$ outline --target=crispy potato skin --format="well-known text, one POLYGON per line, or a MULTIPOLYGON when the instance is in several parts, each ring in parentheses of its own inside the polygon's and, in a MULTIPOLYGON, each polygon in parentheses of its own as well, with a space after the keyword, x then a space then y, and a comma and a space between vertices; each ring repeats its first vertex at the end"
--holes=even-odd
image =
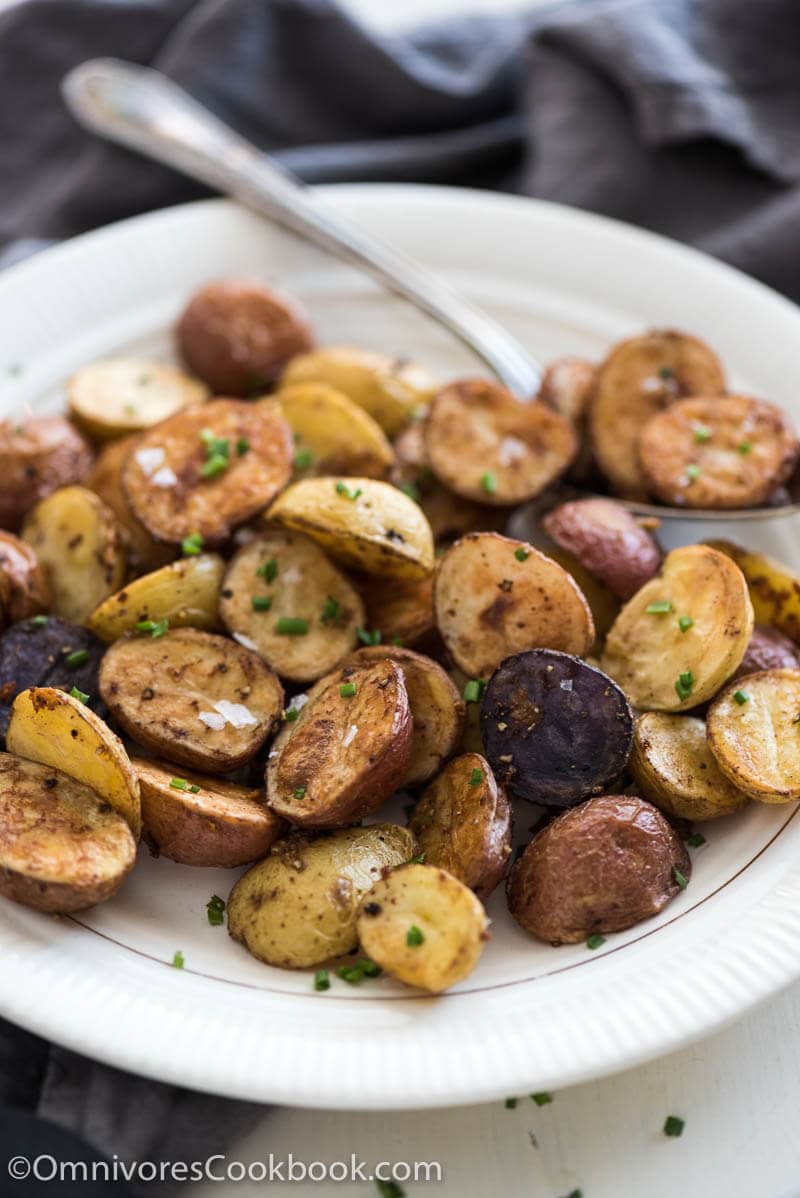
POLYGON ((425 790, 413 811, 409 825, 424 855, 425 863, 445 870, 471 889, 484 901, 506 875, 511 855, 512 810, 507 797, 496 781, 487 761, 477 753, 465 753, 449 762, 425 790))
POLYGON ((800 713, 800 669, 771 669, 752 674, 729 685, 715 700, 708 711, 707 728, 709 746, 722 772, 751 798, 767 803, 788 803, 800 797, 800 739, 797 720, 800 713), (749 697, 741 704, 733 697, 741 691, 749 697))
POLYGON ((0 637, 0 733, 5 736, 13 700, 20 691, 37 686, 56 687, 68 691, 75 687, 90 696, 89 703, 101 716, 105 710, 98 694, 98 673, 104 649, 103 644, 88 630, 50 615, 44 625, 28 620, 12 625, 0 637), (87 650, 89 655, 86 661, 72 668, 66 665, 67 658, 77 650, 87 650))
POLYGON ((721 364, 711 349, 700 340, 680 332, 655 330, 623 341, 614 346, 597 371, 590 406, 590 433, 594 452, 598 465, 617 493, 627 498, 644 499, 648 494, 648 485, 638 459, 639 436, 650 418, 682 397, 696 395, 723 395, 726 381, 721 364))
POLYGON ((608 636, 601 661, 602 669, 618 682, 634 706, 646 710, 680 711, 692 708, 710 699, 736 670, 742 660, 753 630, 753 611, 743 574, 727 557, 706 545, 690 545, 671 551, 664 560, 661 574, 641 588, 622 610, 608 636), (648 605, 670 601, 671 611, 661 614, 647 613, 648 605), (678 678, 689 672, 693 678, 688 693, 679 693, 678 678), (686 632, 680 631, 679 618, 687 614, 694 622, 686 632))
POLYGON ((580 942, 592 934, 622 931, 658 913, 681 891, 674 872, 676 868, 688 881, 692 863, 679 835, 653 805, 635 796, 604 794, 558 816, 539 833, 516 862, 510 874, 507 894, 509 910, 519 925, 539 939, 554 945, 580 942))
POLYGON ((428 462, 441 483, 450 491, 466 499, 489 505, 509 505, 524 502, 538 495, 566 470, 577 452, 577 439, 571 426, 564 418, 542 403, 522 403, 499 384, 483 380, 464 380, 447 385, 436 396, 424 426, 425 451, 428 462), (493 486, 485 486, 487 475, 493 475, 493 486))
POLYGON ((434 585, 434 606, 438 630, 455 662, 471 677, 486 678, 506 656, 540 645, 583 656, 590 649, 596 636, 589 605, 574 580, 562 567, 526 543, 492 533, 472 533, 456 542, 439 561, 434 585), (522 561, 515 554, 528 554, 522 561))
POLYGON ((117 358, 93 362, 79 369, 68 382, 67 395, 71 418, 90 436, 101 441, 142 430, 170 416, 183 408, 204 402, 210 396, 207 386, 170 364, 131 358, 117 358))
POLYGON ((176 331, 179 350, 190 369, 218 395, 249 396, 275 382, 288 361, 294 356, 309 350, 313 342, 311 330, 305 315, 295 301, 252 280, 231 279, 212 282, 194 294, 181 316, 176 331))
POLYGON ((315 685, 295 722, 287 723, 277 737, 270 752, 266 774, 267 801, 273 812, 304 828, 333 828, 357 821, 378 808, 405 781, 411 757, 413 720, 403 672, 399 665, 385 658, 342 667, 315 685), (342 696, 341 686, 356 685, 356 695, 342 696))
POLYGON ((134 434, 114 440, 103 445, 85 482, 86 486, 100 497, 114 513, 125 535, 129 567, 134 574, 159 568, 172 560, 176 551, 174 547, 155 540, 133 514, 123 493, 121 481, 121 472, 123 464, 139 444, 139 436, 134 434))
POLYGON ((746 580, 756 619, 761 625, 771 625, 788 636, 795 644, 800 644, 800 577, 774 558, 754 550, 750 550, 724 540, 707 541, 709 546, 731 558, 742 571, 746 580))
POLYGON ((57 488, 83 481, 91 469, 93 456, 88 442, 70 422, 61 416, 47 416, 0 423, 0 527, 17 533, 31 508, 57 488))
POLYGON ((183 865, 231 869, 265 857, 275 841, 287 831, 287 825, 265 806, 263 792, 224 780, 185 770, 177 775, 175 767, 166 762, 134 757, 132 764, 140 784, 144 836, 160 854, 183 865), (200 788, 196 793, 171 786, 172 780, 181 780, 200 788))
POLYGON ((250 541, 237 552, 229 565, 223 583, 219 614, 232 635, 247 638, 241 642, 253 646, 280 676, 301 683, 311 682, 331 672, 357 644, 357 628, 364 626, 365 618, 363 605, 356 589, 311 538, 287 529, 272 528, 250 541), (275 630, 277 621, 283 617, 308 619, 308 634, 303 636, 280 635, 275 630), (331 598, 339 605, 338 615, 322 620, 326 604, 331 598), (272 603, 267 611, 253 609, 253 597, 272 603), (273 580, 263 574, 269 562, 276 572, 273 580))
POLYGON ((214 774, 233 770, 253 757, 278 722, 283 706, 283 690, 276 676, 258 655, 223 637, 192 628, 181 628, 154 639, 149 636, 125 636, 108 647, 99 674, 99 689, 111 712, 127 734, 152 751, 178 763, 214 774), (256 722, 236 729, 229 721, 220 730, 206 724, 199 715, 214 715, 219 701, 243 705, 256 722))
POLYGON ((800 648, 779 630, 765 625, 756 624, 741 664, 730 680, 731 682, 747 675, 761 671, 786 668, 791 669, 800 668, 800 648))
POLYGON ((307 450, 312 458, 311 465, 302 472, 320 476, 339 474, 384 479, 394 463, 394 454, 390 443, 380 426, 366 411, 341 392, 325 384, 311 382, 282 388, 275 399, 260 402, 277 402, 294 435, 296 455, 307 450))
POLYGON ((744 396, 714 397, 696 397, 680 401, 652 417, 642 431, 639 444, 640 463, 649 488, 664 503, 691 508, 724 509, 753 507, 766 503, 774 490, 789 477, 797 462, 799 445, 796 434, 787 416, 776 405, 744 396))
POLYGON ((0 531, 0 576, 2 576, 0 613, 6 622, 15 623, 47 610, 50 602, 50 589, 46 574, 30 546, 11 533, 0 531))
POLYGON ((7 752, 0 754, 0 895, 43 912, 64 914, 87 909, 113 896, 135 862, 136 846, 128 824, 89 787, 48 766, 28 761, 7 752))
POLYGON ((719 768, 709 746, 704 722, 696 717, 655 712, 641 714, 637 722, 629 768, 641 795, 670 815, 695 822, 713 819, 735 812, 748 803, 748 796, 732 784, 719 768))
POLYGON ((586 569, 619 599, 628 600, 651 578, 657 574, 662 558, 661 551, 654 537, 639 525, 632 515, 620 504, 600 497, 564 503, 551 512, 543 520, 544 529, 560 548, 574 555, 586 569))
POLYGON ((133 580, 120 591, 104 600, 90 615, 87 622, 89 627, 101 639, 110 642, 135 629, 137 624, 147 620, 158 621, 167 619, 171 628, 190 626, 210 630, 218 627, 218 600, 225 567, 223 559, 218 554, 203 554, 178 560, 133 580))
POLYGON ((411 864, 384 875, 363 898, 358 916, 357 929, 362 948, 367 955, 390 974, 407 984, 434 993, 439 993, 458 983, 472 972, 489 937, 487 915, 475 894, 445 870, 424 864, 411 864), (423 934, 421 943, 409 945, 407 937, 411 927, 423 934))
POLYGON ((357 947, 356 917, 360 899, 385 872, 409 860, 417 850, 411 831, 396 825, 380 824, 363 827, 343 829, 311 838, 297 833, 277 842, 267 858, 251 868, 234 886, 227 903, 229 934, 259 960, 283 969, 299 969, 322 964, 357 947))

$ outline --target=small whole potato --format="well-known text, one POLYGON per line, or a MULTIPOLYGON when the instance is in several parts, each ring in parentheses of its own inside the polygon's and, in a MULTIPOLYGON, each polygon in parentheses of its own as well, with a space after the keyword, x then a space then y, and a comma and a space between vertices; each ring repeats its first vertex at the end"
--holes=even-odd
POLYGON ((640 526, 631 514, 620 504, 604 498, 593 498, 568 502, 557 507, 544 518, 543 527, 560 548, 574 554, 584 567, 619 599, 628 600, 648 581, 657 574, 662 558, 660 548, 652 535, 640 526))
POLYGON ((58 488, 83 481, 92 467, 93 455, 88 442, 70 422, 61 416, 30 417, 22 421, 7 421, 0 423, 0 527, 17 533, 31 507, 58 488))

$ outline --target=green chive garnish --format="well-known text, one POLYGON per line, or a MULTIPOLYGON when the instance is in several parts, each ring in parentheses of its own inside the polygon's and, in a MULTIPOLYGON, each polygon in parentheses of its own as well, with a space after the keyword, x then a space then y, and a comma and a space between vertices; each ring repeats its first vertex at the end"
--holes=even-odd
POLYGON ((485 681, 473 679, 467 682, 464 688, 463 695, 464 702, 472 703, 479 702, 483 695, 486 685, 485 681))
POLYGON ((478 768, 474 768, 471 773, 469 780, 469 786, 475 786, 480 785, 484 778, 484 771, 478 768))
POLYGON ((749 694, 742 690, 737 690, 733 697, 737 704, 742 705, 742 706, 748 702, 750 698, 749 694))
MULTIPOLYGON (((424 851, 412 856, 407 863, 410 865, 415 864, 423 864, 425 860, 425 855, 424 851)), ((413 805, 412 803, 411 810, 413 810, 413 805)))
POLYGON ((678 867, 673 867, 673 876, 680 889, 683 890, 688 886, 688 881, 681 871, 676 868, 678 867))
POLYGON ((314 976, 314 991, 326 991, 330 989, 330 980, 329 971, 325 969, 319 969, 314 976))
POLYGON ((31 621, 33 626, 38 627, 42 627, 47 625, 49 617, 45 615, 35 615, 31 621))
POLYGON ((659 368, 658 373, 661 378, 666 380, 669 379, 673 379, 675 375, 673 368, 667 365, 664 365, 659 368))
POLYGON ((177 950, 174 954, 172 962, 172 966, 177 969, 183 969, 185 964, 185 960, 184 956, 180 950, 177 950))
POLYGON ((693 848, 697 848, 706 843, 706 838, 701 833, 697 832, 688 837, 686 843, 693 848))
POLYGON ((693 463, 687 466, 686 473, 687 479, 690 481, 694 481, 701 475, 701 469, 699 465, 693 463))
POLYGON ((70 696, 78 700, 84 704, 88 703, 90 696, 89 694, 81 691, 77 687, 73 686, 69 692, 70 696))
POLYGON ((673 607, 672 602, 668 600, 658 601, 649 604, 646 608, 646 614, 655 614, 653 615, 667 614, 671 612, 673 607))
POLYGON ((693 673, 689 670, 681 673, 675 683, 675 689, 680 699, 684 701, 690 697, 694 686, 695 680, 693 673))
POLYGON ((237 455, 242 456, 248 452, 250 447, 250 443, 246 437, 240 437, 237 441, 237 455))
POLYGON ((309 621, 303 618, 287 617, 282 617, 275 623, 275 632, 279 635, 287 635, 291 636, 308 634, 309 621))
POLYGON ((486 472, 481 476, 480 483, 482 490, 488 494, 495 494, 497 490, 497 482, 495 474, 492 472, 486 472))
POLYGON ((398 1183, 392 1180, 388 1181, 384 1180, 377 1180, 375 1182, 380 1198, 406 1198, 406 1193, 398 1183))
POLYGON ((678 621, 681 633, 685 633, 694 626, 694 620, 689 616, 685 615, 680 617, 678 621))
POLYGON ((357 692, 357 685, 353 682, 348 682, 340 685, 339 690, 340 696, 347 698, 355 696, 357 692))
POLYGON ((381 967, 369 959, 361 958, 353 966, 343 966, 336 970, 338 976, 349 984, 354 985, 360 984, 364 977, 376 977, 380 975, 381 971, 381 967))
POLYGON ((189 787, 189 784, 187 780, 179 777, 173 777, 170 781, 170 788, 182 791, 188 791, 189 787))
POLYGON ((605 943, 605 937, 598 933, 596 933, 591 935, 587 938, 586 945, 590 950, 595 950, 605 943))
POLYGON ((380 630, 376 629, 371 632, 363 628, 358 628, 357 633, 358 639, 364 644, 370 646, 380 645, 382 636, 380 630))
POLYGON ((681 1136, 685 1126, 685 1121, 678 1117, 670 1115, 666 1120, 663 1127, 663 1132, 666 1136, 673 1137, 677 1137, 681 1136))
POLYGON ((209 457, 205 463, 200 467, 200 473, 203 478, 212 478, 225 471, 229 464, 229 460, 227 456, 216 454, 209 457))
POLYGON ((400 484, 399 489, 413 501, 418 503, 420 500, 420 492, 418 487, 412 482, 407 482, 400 484))
POLYGON ((252 610, 261 612, 270 610, 273 600, 271 596, 252 596, 251 601, 252 610))
POLYGON ((706 443, 712 438, 712 430, 703 424, 698 423, 693 426, 694 440, 697 443, 706 443))
POLYGON ((398 647, 403 647, 403 640, 398 634, 394 634, 391 639, 391 645, 398 647))
POLYGON ((268 583, 272 583, 278 575, 278 564, 276 559, 272 558, 256 569, 256 575, 265 579, 268 583))
POLYGON ((300 449, 295 453, 294 460, 294 465, 297 470, 305 470, 311 467, 313 463, 313 455, 309 449, 300 449))
POLYGON ((199 532, 195 532, 184 538, 181 544, 182 553, 186 556, 192 556, 200 554, 202 552, 204 541, 203 537, 199 532))
POLYGON ((299 715, 299 710, 295 708, 288 708, 283 712, 283 717, 286 722, 292 722, 296 721, 299 715))
POLYGON ((362 493, 362 488, 351 490, 344 482, 340 481, 336 483, 336 491, 339 495, 347 498, 352 501, 358 500, 362 493))
POLYGON ((518 561, 523 562, 530 556, 530 551, 522 547, 518 547, 515 551, 515 557, 518 561))
POLYGON ((505 1105, 504 1103, 506 1109, 515 1109, 518 1104, 518 1099, 515 1097, 510 1097, 505 1099, 505 1105))
POLYGON ((307 786, 297 786, 294 791, 294 797, 297 799, 303 799, 305 796, 307 790, 307 786))
POLYGON ((66 667, 71 670, 76 669, 86 663, 90 657, 90 653, 88 649, 79 649, 68 654, 65 660, 66 667))
POLYGON ((543 1106, 553 1102, 553 1095, 548 1092, 537 1092, 531 1094, 530 1097, 537 1106, 543 1106))
POLYGON ((320 617, 322 622, 326 622, 338 619, 341 613, 341 605, 335 598, 328 596, 325 603, 320 617))
POLYGON ((165 635, 169 628, 169 620, 166 618, 158 621, 146 620, 141 621, 136 624, 136 630, 145 633, 150 633, 151 637, 156 639, 165 635))
POLYGON ((207 913, 208 923, 212 926, 221 926, 224 922, 224 914, 226 907, 226 902, 214 894, 207 904, 207 913))
POLYGON ((407 931, 406 936, 406 943, 408 947, 420 947, 424 942, 425 938, 423 933, 419 927, 415 925, 411 925, 407 931))
POLYGON ((748 455, 752 450, 753 447, 751 441, 742 441, 737 447, 737 452, 743 456, 748 455))

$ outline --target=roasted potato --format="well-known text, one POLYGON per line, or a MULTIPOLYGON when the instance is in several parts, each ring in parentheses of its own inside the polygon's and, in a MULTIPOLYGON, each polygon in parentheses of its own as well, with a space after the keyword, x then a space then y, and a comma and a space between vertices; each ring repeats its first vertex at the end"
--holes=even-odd
POLYGON ((426 789, 414 809, 409 824, 424 855, 425 864, 443 869, 474 891, 479 898, 485 901, 506 874, 511 854, 512 811, 504 791, 497 783, 488 762, 477 753, 465 753, 449 762, 426 789))
POLYGON ((789 568, 768 555, 721 540, 708 541, 709 546, 731 558, 742 571, 747 584, 756 619, 761 624, 770 625, 784 633, 794 642, 800 644, 800 577, 789 568))
POLYGON ((347 664, 356 664, 369 661, 392 660, 402 667, 413 722, 411 754, 403 786, 417 786, 429 780, 446 760, 456 751, 463 729, 465 713, 465 704, 447 673, 439 664, 430 658, 407 648, 381 644, 362 648, 352 655, 347 664))
POLYGON ((110 441, 102 447, 91 472, 85 480, 85 485, 102 499, 113 512, 125 535, 129 567, 134 574, 156 569, 172 560, 177 552, 175 547, 155 540, 132 513, 122 490, 121 473, 124 463, 139 443, 137 434, 110 441))
POLYGON ((633 737, 633 714, 621 689, 601 671, 567 654, 538 648, 507 658, 490 678, 481 706, 481 732, 486 755, 499 781, 515 796, 549 807, 565 808, 603 791, 623 773, 630 751, 633 737))
POLYGON ((289 969, 300 969, 321 964, 357 948, 356 916, 360 900, 385 871, 410 860, 417 848, 410 830, 392 824, 379 824, 366 827, 348 828, 310 838, 296 833, 277 843, 267 858, 251 868, 235 885, 228 900, 228 930, 233 939, 243 944, 252 955, 271 965, 289 969))
POLYGON ((194 294, 180 317, 176 332, 179 351, 192 372, 205 382, 217 395, 250 396, 274 383, 290 358, 309 350, 313 342, 311 330, 304 312, 295 301, 252 280, 230 279, 210 283, 194 294))
POLYGON ((422 512, 415 502, 396 488, 381 481, 365 478, 338 479, 332 477, 301 480, 288 487, 271 506, 266 518, 313 537, 333 558, 364 573, 408 580, 424 579, 433 573, 434 556, 431 530, 422 512))
POLYGON ((84 480, 92 467, 92 451, 87 441, 69 421, 60 416, 44 416, 0 422, 0 528, 15 532, 19 530, 25 517, 33 506, 56 489, 84 480))
POLYGON ((0 635, 0 735, 5 736, 11 711, 12 702, 18 693, 31 687, 54 687, 69 691, 75 688, 89 696, 87 702, 100 716, 106 712, 98 691, 98 673, 104 649, 102 642, 86 629, 51 616, 42 616, 15 624, 0 635))
POLYGON ((481 902, 469 888, 443 869, 423 864, 412 864, 385 874, 363 897, 357 919, 358 938, 365 953, 388 973, 409 985, 439 994, 467 977, 475 967, 489 937, 489 922, 481 902))
POLYGON ((592 362, 580 358, 565 356, 550 363, 542 376, 538 398, 577 428, 583 424, 587 415, 596 368, 592 362))
POLYGON ((188 626, 211 630, 217 627, 220 588, 226 565, 219 555, 210 553, 192 556, 170 563, 153 572, 136 578, 115 594, 104 600, 88 617, 87 626, 102 640, 110 642, 135 629, 139 623, 166 621, 173 628, 188 626))
POLYGON ((434 606, 438 630, 455 662, 470 676, 486 678, 505 657, 531 647, 549 647, 583 656, 594 643, 595 631, 588 603, 571 576, 562 567, 526 543, 492 533, 472 533, 456 542, 439 561, 434 586, 434 606))
POLYGON ((729 681, 760 671, 785 668, 792 669, 800 668, 800 648, 780 631, 769 626, 756 624, 739 668, 729 681))
POLYGON ((286 825, 265 806, 263 792, 222 779, 186 771, 177 775, 174 767, 165 762, 135 758, 131 761, 140 785, 144 836, 159 854, 185 865, 220 868, 230 868, 244 865, 264 857, 278 838, 286 832, 286 825))
POLYGON ((69 380, 67 393, 70 415, 77 424, 94 439, 105 440, 146 429, 185 408, 199 404, 209 398, 209 390, 203 383, 170 364, 133 358, 116 358, 94 362, 78 370, 69 380))
POLYGON ((120 527, 112 510, 91 490, 77 485, 58 489, 39 502, 27 517, 22 532, 23 539, 30 545, 45 571, 51 591, 51 609, 54 615, 82 624, 98 604, 121 586, 125 576, 127 563, 125 546, 120 527))
POLYGON ((543 518, 543 528, 560 548, 574 555, 585 568, 616 597, 623 600, 629 599, 648 581, 657 574, 662 558, 661 550, 651 533, 643 528, 621 504, 600 497, 563 503, 543 518))
POLYGON ((356 589, 313 540, 297 532, 274 527, 251 540, 238 551, 230 563, 223 584, 219 615, 237 641, 259 653, 280 676, 304 684, 330 673, 357 644, 357 629, 365 626, 364 608, 356 589), (298 630, 293 636, 285 632, 290 626, 298 630))
POLYGON ((176 414, 145 433, 124 463, 121 478, 124 495, 137 519, 158 539, 176 544, 197 533, 212 547, 224 541, 232 530, 265 508, 290 478, 293 447, 289 427, 273 406, 220 399, 176 414))
POLYGON ((125 732, 150 750, 172 761, 215 774, 231 771, 254 756, 279 720, 283 705, 283 690, 276 676, 258 655, 226 638, 192 628, 181 628, 161 636, 126 636, 109 647, 102 662, 99 678, 100 694, 125 732))
POLYGON ((696 717, 647 711, 637 721, 629 767, 640 794, 671 816, 695 822, 704 821, 727 815, 747 804, 748 796, 731 783, 719 768, 709 746, 704 722, 696 717))
POLYGON ((537 402, 523 403, 499 384, 483 380, 466 380, 450 384, 437 394, 424 425, 425 449, 427 460, 440 482, 449 490, 465 499, 492 505, 513 505, 535 498, 566 470, 577 452, 577 439, 570 424, 545 404, 537 402))
POLYGON ((580 942, 592 935, 622 931, 660 912, 686 885, 691 874, 691 861, 679 834, 653 805, 633 795, 602 795, 560 815, 539 832, 514 865, 508 881, 508 908, 518 924, 537 938, 555 945, 580 942))
POLYGON ((30 546, 13 534, 0 531, 0 622, 12 624, 46 611, 50 603, 50 589, 46 574, 30 546))
POLYGON ((347 346, 328 346, 295 357, 289 363, 281 379, 281 391, 289 386, 312 383, 327 384, 343 394, 369 414, 389 437, 395 437, 430 401, 433 394, 433 383, 419 367, 403 358, 391 358, 385 355, 347 346))
POLYGON ((364 576, 358 579, 358 587, 366 609, 366 628, 379 630, 384 644, 400 643, 412 647, 435 632, 435 620, 433 606, 433 577, 417 580, 383 579, 379 576, 364 576))
POLYGON ((722 772, 739 788, 751 797, 765 803, 787 803, 800 797, 800 669, 771 669, 752 674, 729 685, 710 706, 707 719, 707 731, 710 748, 722 772))
POLYGON ((651 417, 684 396, 711 396, 724 394, 725 380, 721 364, 711 349, 698 339, 676 331, 652 331, 617 343, 597 370, 590 407, 590 435, 597 463, 616 492, 626 498, 645 499, 650 491, 638 458, 639 437, 651 417))
POLYGON ((304 828, 332 828, 355 822, 375 810, 406 780, 412 748, 412 716, 402 668, 384 658, 355 665, 347 665, 316 684, 295 721, 286 723, 270 750, 266 778, 267 802, 275 813, 304 828))
POLYGON ((135 863, 136 845, 127 822, 90 788, 57 769, 6 753, 0 753, 0 895, 43 912, 65 914, 89 908, 112 897, 135 863))
POLYGON ((618 682, 634 706, 646 710, 681 711, 708 701, 735 671, 742 660, 753 629, 753 611, 743 573, 726 556, 704 545, 689 545, 672 551, 665 559, 660 575, 643 586, 623 609, 609 633, 601 661, 603 670, 618 682))
POLYGON ((787 416, 775 405, 744 396, 697 398, 681 400, 652 417, 642 430, 639 442, 640 463, 649 490, 665 503, 692 508, 721 509, 754 507, 766 503, 774 490, 790 476, 797 462, 799 445, 796 434, 787 416))
POLYGON ((379 424, 365 410, 339 391, 324 383, 309 382, 281 388, 277 399, 282 413, 295 437, 295 468, 318 475, 340 474, 384 479, 393 465, 394 457, 391 445, 379 424))

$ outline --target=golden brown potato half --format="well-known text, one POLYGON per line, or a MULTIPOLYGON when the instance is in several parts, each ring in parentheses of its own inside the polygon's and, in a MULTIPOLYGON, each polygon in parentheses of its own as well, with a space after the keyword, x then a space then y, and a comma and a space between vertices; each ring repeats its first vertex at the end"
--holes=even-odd
POLYGON ((769 626, 756 624, 739 668, 730 680, 731 682, 740 677, 764 670, 787 668, 792 669, 800 668, 800 648, 780 631, 769 626))
POLYGON ((657 808, 634 795, 606 795, 591 799, 555 818, 540 831, 516 862, 509 877, 507 893, 509 911, 519 925, 539 939, 552 944, 577 943, 593 935, 622 931, 658 913, 685 887, 691 875, 691 860, 679 835, 657 808))
POLYGON ((600 667, 621 686, 633 706, 646 710, 679 711, 694 707, 712 698, 739 666, 753 631, 753 611, 743 574, 726 556, 702 544, 678 548, 666 556, 660 575, 649 582, 625 605, 608 635, 600 667))
POLYGON ((330 478, 304 479, 288 487, 273 504, 267 514, 267 519, 305 533, 319 543, 335 559, 364 573, 410 580, 426 578, 432 574, 434 565, 433 539, 429 525, 417 504, 396 488, 381 481, 365 478, 330 478))
POLYGON ((465 714, 465 704, 451 679, 440 665, 432 659, 410 649, 381 644, 362 648, 352 655, 347 664, 390 659, 402 667, 413 723, 411 754, 404 782, 404 786, 416 786, 428 781, 456 750, 462 734, 465 714))
POLYGON ((85 480, 85 485, 99 496, 113 512, 125 535, 130 570, 133 574, 156 569, 172 560, 176 552, 175 547, 155 540, 133 514, 122 491, 121 474, 123 465, 140 441, 138 435, 132 435, 109 442, 102 447, 91 472, 85 480))
POLYGON ((104 440, 143 430, 187 407, 202 403, 209 398, 209 390, 203 383, 174 366, 164 363, 133 358, 114 358, 95 362, 81 368, 73 375, 68 384, 67 393, 70 415, 83 430, 96 439, 104 440))
POLYGON ((800 644, 800 577, 789 568, 766 554, 739 546, 731 542, 719 540, 708 541, 709 546, 731 558, 741 570, 746 580, 755 614, 755 619, 761 624, 771 625, 787 635, 794 643, 800 644))
POLYGON ((313 342, 311 330, 304 312, 294 300, 253 280, 232 279, 212 282, 194 294, 180 318, 176 332, 179 351, 190 369, 218 395, 251 396, 273 383, 291 358, 308 350, 313 342))
POLYGON ((215 774, 231 771, 250 759, 258 751, 278 721, 283 708, 283 690, 276 676, 258 655, 221 636, 191 628, 181 628, 161 636, 126 636, 108 648, 100 668, 99 685, 102 697, 125 732, 141 744, 169 760, 215 774))
POLYGON ((364 952, 388 973, 409 985, 434 993, 440 993, 466 978, 476 966, 489 935, 489 922, 481 902, 469 888, 443 869, 424 864, 411 864, 384 875, 363 898, 357 920, 358 937, 364 952))
POLYGON ((725 388, 724 369, 713 351, 699 339, 680 332, 655 330, 623 341, 615 345, 597 371, 590 407, 590 434, 597 463, 615 491, 627 498, 646 499, 649 489, 638 458, 639 438, 645 426, 654 415, 683 397, 723 395, 725 388))
POLYGON ((82 624, 98 604, 120 587, 125 577, 127 562, 123 536, 113 512, 93 491, 78 485, 59 489, 40 502, 28 515, 22 533, 23 538, 31 547, 46 573, 51 591, 51 611, 67 620, 82 624))
POLYGON ((430 401, 433 394, 433 381, 417 366, 407 360, 348 346, 328 346, 295 357, 288 365, 281 379, 281 390, 289 386, 311 383, 325 384, 342 393, 371 416, 389 437, 395 437, 430 401))
POLYGON ((51 600, 49 584, 45 572, 31 547, 12 533, 0 531, 0 615, 4 623, 15 623, 47 610, 51 600))
POLYGON ((450 761, 424 792, 414 809, 409 824, 424 855, 425 864, 445 869, 485 901, 505 875, 511 854, 512 811, 503 788, 499 787, 487 761, 477 753, 466 753, 450 761))
POLYGON ((745 396, 684 399, 652 417, 642 430, 639 445, 640 463, 650 490, 665 503, 692 508, 721 509, 754 507, 766 503, 775 489, 789 477, 797 461, 799 447, 796 434, 787 416, 775 405, 745 396))
POLYGON ((225 568, 224 560, 218 554, 202 554, 179 560, 133 580, 120 591, 106 599, 88 617, 87 626, 103 640, 110 642, 135 629, 140 622, 156 622, 166 620, 171 628, 187 626, 210 630, 217 628, 219 595, 225 568))
POLYGON ((126 819, 137 840, 141 830, 141 807, 138 781, 122 742, 100 718, 81 700, 62 690, 50 687, 33 687, 19 693, 13 702, 6 740, 8 750, 30 760, 60 769, 91 789, 126 819))
POLYGON ((752 674, 733 682, 717 698, 708 711, 707 728, 709 745, 722 772, 738 787, 751 797, 765 803, 786 803, 800 798, 800 669, 773 669, 752 674))
POLYGON ((297 832, 276 843, 268 857, 251 868, 234 886, 228 901, 228 933, 258 959, 283 969, 299 969, 315 966, 351 951, 357 947, 356 916, 361 898, 386 870, 407 862, 417 850, 410 830, 389 823, 343 829, 311 838, 297 832))
POLYGON ((93 457, 91 448, 80 432, 62 416, 43 416, 0 422, 0 528, 15 532, 19 530, 27 514, 36 503, 58 488, 83 481, 91 470, 93 457))
POLYGON ((596 636, 589 606, 574 580, 562 567, 524 542, 511 539, 496 533, 473 533, 456 542, 440 560, 434 584, 434 603, 438 629, 455 662, 472 678, 485 678, 509 655, 535 647, 555 648, 581 657, 588 652, 596 636))
POLYGON ((295 442, 295 469, 305 474, 322 475, 341 474, 382 479, 386 477, 395 459, 391 445, 379 424, 366 411, 343 394, 327 384, 310 382, 282 388, 276 397, 282 413, 293 433, 295 442))
POLYGON ((385 658, 378 661, 345 666, 314 685, 294 722, 287 722, 270 749, 266 777, 267 803, 278 815, 303 828, 332 828, 356 822, 376 809, 403 784, 408 770, 412 744, 412 717, 402 668, 385 658))
POLYGON ((535 498, 565 471, 577 452, 577 439, 567 420, 541 402, 522 403, 500 384, 482 380, 466 380, 453 383, 441 390, 434 401, 424 426, 425 449, 428 462, 441 483, 449 490, 466 499, 493 505, 513 505, 535 498))
POLYGON ((0 753, 0 894, 5 898, 46 913, 68 914, 95 906, 114 895, 135 863, 136 845, 127 822, 90 788, 58 770, 8 753, 0 753))
POLYGON ((301 683, 313 681, 332 671, 357 644, 357 629, 365 626, 364 608, 356 589, 312 539, 288 529, 273 528, 250 541, 233 556, 224 579, 220 607, 221 618, 236 640, 259 653, 280 676, 301 683))
POLYGON ((733 813, 749 802, 749 796, 732 784, 719 768, 709 746, 704 721, 694 717, 649 711, 640 716, 637 722, 629 768, 641 795, 669 814, 695 822, 713 819, 733 813))
POLYGON ((563 503, 543 518, 543 527, 560 548, 569 552, 617 598, 626 600, 632 597, 640 587, 657 574, 662 558, 661 550, 651 533, 640 526, 632 515, 620 504, 600 497, 563 503))
POLYGON ((293 448, 290 429, 274 407, 224 399, 218 399, 181 412, 149 430, 130 454, 122 468, 122 488, 133 513, 155 538, 176 544, 197 533, 211 547, 225 540, 237 525, 244 523, 266 507, 289 480, 293 448))
POLYGON ((377 576, 364 576, 357 581, 366 610, 364 628, 380 630, 382 642, 388 644, 399 642, 406 646, 413 646, 435 631, 435 620, 433 606, 433 577, 417 580, 382 579, 377 576))
POLYGON ((229 868, 241 866, 266 856, 273 844, 286 830, 286 825, 265 806, 263 792, 225 780, 188 771, 176 772, 175 767, 165 762, 134 758, 132 764, 140 784, 145 839, 155 846, 159 854, 185 865, 204 867, 229 868))

